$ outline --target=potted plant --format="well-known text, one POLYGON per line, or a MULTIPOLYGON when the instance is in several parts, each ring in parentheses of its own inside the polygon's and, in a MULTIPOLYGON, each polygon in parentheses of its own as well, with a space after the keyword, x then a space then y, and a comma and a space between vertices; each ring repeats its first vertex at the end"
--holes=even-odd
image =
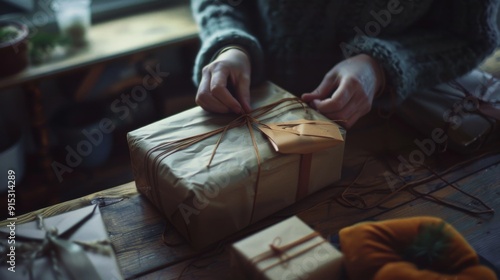
POLYGON ((28 65, 28 35, 29 33, 27 25, 12 21, 0 21, 0 60, 2 64, 0 68, 0 77, 12 75, 21 71, 28 65))

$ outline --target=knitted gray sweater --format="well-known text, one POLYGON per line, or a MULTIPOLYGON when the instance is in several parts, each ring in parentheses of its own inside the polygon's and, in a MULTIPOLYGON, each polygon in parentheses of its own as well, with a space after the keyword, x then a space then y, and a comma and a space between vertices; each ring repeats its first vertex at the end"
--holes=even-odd
POLYGON ((499 0, 217 0, 191 0, 193 14, 199 26, 202 45, 196 60, 194 71, 194 80, 197 84, 201 77, 201 69, 210 62, 215 53, 226 45, 234 44, 244 46, 250 52, 252 67, 252 82, 257 83, 265 79, 270 79, 295 94, 312 91, 335 64, 347 57, 362 53, 372 56, 385 68, 388 80, 402 99, 410 93, 420 88, 429 87, 465 74, 478 65, 497 45, 499 37, 496 22, 499 0))

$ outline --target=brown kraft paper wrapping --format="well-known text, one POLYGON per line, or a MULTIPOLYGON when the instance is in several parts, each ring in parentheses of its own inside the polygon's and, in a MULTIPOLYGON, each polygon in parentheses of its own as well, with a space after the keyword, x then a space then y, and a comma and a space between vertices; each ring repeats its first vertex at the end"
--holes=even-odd
MULTIPOLYGON (((276 153, 272 143, 261 131, 253 129, 260 160, 260 173, 255 148, 247 126, 236 127, 226 131, 209 167, 207 167, 220 135, 216 135, 172 154, 154 164, 153 161, 161 152, 147 153, 157 146, 169 142, 216 130, 228 124, 238 116, 232 114, 214 114, 197 107, 167 118, 128 133, 128 140, 132 165, 138 191, 146 196, 169 220, 186 239, 196 248, 201 248, 211 244, 265 217, 294 203, 297 196, 300 166, 308 167, 307 161, 300 161, 304 156, 307 160, 308 155, 276 153)), ((312 154, 309 174, 300 178, 309 182, 304 195, 310 194, 335 182, 340 178, 344 146, 345 131, 339 127, 337 140, 334 146, 312 154)), ((304 109, 299 105, 278 110, 259 119, 263 123, 277 123, 302 119, 325 121, 330 120, 311 109, 304 109)), ((257 108, 293 96, 270 82, 252 90, 252 108, 257 108)))

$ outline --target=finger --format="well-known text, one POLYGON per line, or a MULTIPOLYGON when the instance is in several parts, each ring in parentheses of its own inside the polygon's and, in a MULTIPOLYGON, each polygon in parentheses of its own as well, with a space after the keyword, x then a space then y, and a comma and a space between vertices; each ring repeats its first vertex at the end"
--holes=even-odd
POLYGON ((340 84, 331 97, 323 100, 314 100, 313 102, 315 107, 319 112, 324 114, 336 112, 340 111, 348 104, 351 99, 353 94, 353 90, 357 90, 354 88, 350 88, 347 83, 345 79, 343 79, 340 84))
POLYGON ((304 102, 308 103, 316 99, 320 99, 321 100, 326 98, 329 97, 332 92, 339 86, 340 80, 340 79, 337 74, 332 72, 333 73, 328 73, 324 78, 318 87, 312 92, 303 94, 301 97, 304 102))
POLYGON ((203 71, 202 73, 202 77, 201 79, 198 87, 195 101, 197 105, 210 112, 210 108, 207 107, 206 102, 207 96, 210 95, 210 80, 211 74, 207 71, 203 71))
POLYGON ((196 98, 195 100, 197 104, 207 111, 219 113, 228 113, 229 109, 219 101, 212 96, 210 89, 211 73, 207 71, 202 74, 202 78, 199 85, 196 98))
POLYGON ((246 113, 247 113, 251 112, 250 99, 250 78, 246 76, 242 76, 237 82, 237 98, 243 109, 246 113))
POLYGON ((227 88, 228 75, 226 71, 222 70, 221 71, 217 71, 212 74, 211 78, 210 91, 214 97, 230 110, 235 113, 241 113, 242 109, 240 104, 231 94, 227 88))

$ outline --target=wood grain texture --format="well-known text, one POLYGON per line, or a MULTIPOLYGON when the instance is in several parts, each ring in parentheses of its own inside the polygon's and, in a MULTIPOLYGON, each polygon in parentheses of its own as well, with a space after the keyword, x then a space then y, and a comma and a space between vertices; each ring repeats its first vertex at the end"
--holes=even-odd
POLYGON ((125 203, 119 203, 102 208, 102 215, 106 225, 117 256, 118 261, 125 277, 130 277, 148 271, 153 271, 167 264, 176 262, 193 255, 195 253, 190 247, 186 245, 171 249, 164 244, 161 236, 166 226, 170 226, 145 198, 139 195, 131 198, 125 203))
MULTIPOLYGON (((500 190, 499 186, 500 176, 500 164, 479 171, 472 176, 463 179, 457 182, 456 185, 481 199, 496 210, 496 214, 474 215, 467 215, 462 212, 450 209, 442 205, 438 205, 428 200, 420 199, 378 216, 373 219, 377 220, 381 220, 399 217, 428 216, 433 216, 440 217, 454 226, 469 242, 477 252, 492 262, 500 269, 500 216, 497 214, 500 209, 500 190)), ((473 200, 453 190, 452 188, 447 187, 435 192, 436 195, 458 203, 471 208, 480 208, 480 206, 473 200)))
MULTIPOLYGON (((138 195, 134 182, 130 182, 119 186, 102 191, 91 194, 80 198, 71 200, 25 214, 18 217, 16 223, 19 224, 27 222, 32 221, 40 214, 44 217, 50 217, 59 214, 78 209, 91 204, 91 200, 98 197, 114 197, 127 199, 138 195)), ((0 223, 0 227, 5 225, 9 223, 5 220, 0 223)))

